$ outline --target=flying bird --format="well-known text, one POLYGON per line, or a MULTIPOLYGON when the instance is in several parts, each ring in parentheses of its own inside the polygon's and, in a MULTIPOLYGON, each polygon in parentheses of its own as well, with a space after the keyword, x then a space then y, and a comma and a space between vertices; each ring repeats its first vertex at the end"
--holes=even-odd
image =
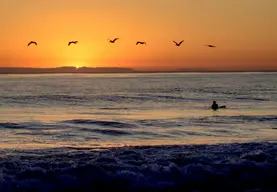
POLYGON ((178 44, 176 41, 172 41, 177 45, 175 46, 180 46, 183 42, 185 40, 180 41, 178 44))
POLYGON ((112 40, 108 39, 110 43, 115 43, 115 41, 116 41, 120 38, 116 38, 112 40))
POLYGON ((77 41, 70 41, 68 44, 69 47, 71 44, 76 44, 80 42, 77 41))
POLYGON ((30 41, 27 46, 31 46, 29 45, 33 44, 37 45, 38 44, 34 41, 30 41))
POLYGON ((213 45, 209 45, 211 44, 207 45, 204 45, 210 47, 211 48, 215 48, 217 46, 213 45))
POLYGON ((136 45, 141 44, 145 44, 146 46, 146 42, 137 41, 136 44, 136 45))

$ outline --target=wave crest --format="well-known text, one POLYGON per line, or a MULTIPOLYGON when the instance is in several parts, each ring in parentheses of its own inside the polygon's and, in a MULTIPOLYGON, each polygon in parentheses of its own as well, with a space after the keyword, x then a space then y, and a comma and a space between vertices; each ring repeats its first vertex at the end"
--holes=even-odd
POLYGON ((96 125, 106 127, 125 128, 132 128, 136 127, 136 126, 132 124, 119 122, 115 121, 100 121, 96 120, 80 119, 74 119, 72 120, 67 120, 63 122, 66 123, 75 124, 79 124, 96 125))
POLYGON ((96 151, 91 149, 80 149, 66 148, 32 151, 22 151, 19 156, 10 151, 0 151, 0 154, 7 153, 0 160, 0 192, 21 191, 90 191, 116 190, 123 191, 205 191, 240 191, 244 192, 258 189, 258 191, 270 192, 276 191, 277 165, 276 155, 277 149, 277 145, 273 143, 248 143, 242 144, 202 145, 173 146, 141 147, 129 147, 106 149, 100 151, 96 151))

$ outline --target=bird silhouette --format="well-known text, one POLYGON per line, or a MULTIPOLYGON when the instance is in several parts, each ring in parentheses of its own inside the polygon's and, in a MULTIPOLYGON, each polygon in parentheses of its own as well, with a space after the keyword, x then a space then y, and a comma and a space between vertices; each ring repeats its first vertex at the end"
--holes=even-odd
POLYGON ((178 44, 176 41, 172 41, 177 45, 175 46, 180 46, 183 42, 185 40, 180 41, 178 44))
POLYGON ((136 44, 136 45, 141 44, 145 44, 146 46, 146 42, 137 41, 136 44))
POLYGON ((213 45, 207 44, 209 45, 204 45, 210 47, 211 48, 215 48, 217 46, 213 45))
POLYGON ((108 39, 110 43, 115 43, 115 41, 116 41, 120 38, 116 38, 112 40, 108 39))
POLYGON ((37 45, 38 44, 34 41, 30 41, 27 46, 31 46, 29 45, 33 44, 37 45))
POLYGON ((69 47, 71 44, 76 44, 80 42, 77 41, 70 41, 68 44, 69 47))

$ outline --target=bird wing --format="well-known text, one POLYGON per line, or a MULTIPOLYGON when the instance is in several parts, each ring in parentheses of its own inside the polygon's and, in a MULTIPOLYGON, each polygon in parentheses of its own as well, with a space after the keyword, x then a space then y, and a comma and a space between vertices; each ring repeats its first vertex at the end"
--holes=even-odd
POLYGON ((176 44, 178 43, 176 41, 172 41, 176 44))
POLYGON ((120 38, 115 38, 114 41, 118 40, 120 38))
POLYGON ((182 44, 184 40, 183 40, 178 43, 181 44, 182 44))
POLYGON ((37 43, 33 41, 32 41, 30 42, 29 42, 27 46, 31 45, 32 44, 38 45, 37 44, 37 43))
POLYGON ((137 45, 141 42, 136 42, 136 46, 137 45))
POLYGON ((216 46, 208 44, 209 45, 203 45, 205 46, 212 47, 210 48, 215 47, 216 47, 216 46))
POLYGON ((68 45, 69 47, 72 42, 69 42, 68 45))

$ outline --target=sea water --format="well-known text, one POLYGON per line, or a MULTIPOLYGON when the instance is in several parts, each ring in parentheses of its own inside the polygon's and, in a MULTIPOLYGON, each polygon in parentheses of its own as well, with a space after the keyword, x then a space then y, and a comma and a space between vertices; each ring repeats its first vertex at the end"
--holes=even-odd
POLYGON ((212 143, 242 141, 262 141, 275 140, 277 135, 277 74, 273 73, 228 73, 206 74, 173 73, 169 74, 89 74, 27 75, 0 75, 0 148, 31 148, 71 146, 86 147, 138 145, 183 144, 212 143), (227 109, 215 111, 209 109, 214 99, 220 105, 226 105, 227 109))
POLYGON ((277 136, 277 73, 270 73, 155 73, 151 74, 56 74, 34 75, 0 75, 0 191, 53 191, 70 190, 81 191, 104 190, 143 191, 147 190, 170 191, 178 190, 191 191, 276 191, 277 165, 277 146, 274 142, 277 136), (214 100, 220 104, 228 107, 214 112, 209 108, 214 100))

